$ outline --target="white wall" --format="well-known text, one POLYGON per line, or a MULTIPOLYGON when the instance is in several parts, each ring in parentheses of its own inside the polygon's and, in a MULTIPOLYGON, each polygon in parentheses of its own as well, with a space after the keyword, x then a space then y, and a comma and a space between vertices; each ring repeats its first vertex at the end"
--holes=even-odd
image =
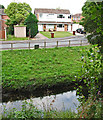
MULTIPOLYGON (((71 19, 67 17, 71 15, 69 14, 63 14, 62 15, 66 17, 64 18, 57 18, 57 15, 59 14, 54 14, 42 13, 43 14, 39 14, 39 21, 50 21, 63 22, 71 22, 71 19)), ((60 14, 60 15, 61 15, 61 14, 60 14)))
POLYGON ((68 24, 68 31, 71 31, 71 24, 68 24))
POLYGON ((76 29, 81 28, 85 28, 81 25, 77 24, 73 24, 72 27, 72 31, 76 31, 76 29))

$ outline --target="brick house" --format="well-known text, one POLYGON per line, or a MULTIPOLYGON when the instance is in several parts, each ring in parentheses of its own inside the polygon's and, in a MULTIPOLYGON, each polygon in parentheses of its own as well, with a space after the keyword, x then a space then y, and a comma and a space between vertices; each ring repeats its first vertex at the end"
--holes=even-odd
POLYGON ((38 30, 41 31, 50 31, 48 30, 57 31, 70 31, 71 29, 71 15, 69 10, 63 9, 51 9, 39 8, 35 8, 34 13, 36 16, 39 22, 38 23, 38 30))
POLYGON ((83 17, 82 14, 83 13, 77 13, 79 14, 72 15, 72 21, 74 22, 78 22, 79 23, 83 17))
POLYGON ((7 27, 7 25, 5 23, 8 18, 9 20, 9 17, 4 13, 4 9, 0 9, 0 39, 5 39, 5 27, 7 27))

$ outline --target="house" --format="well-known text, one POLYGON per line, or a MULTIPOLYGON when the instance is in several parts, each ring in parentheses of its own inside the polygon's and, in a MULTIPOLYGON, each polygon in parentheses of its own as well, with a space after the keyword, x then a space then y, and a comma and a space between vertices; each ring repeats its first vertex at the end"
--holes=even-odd
POLYGON ((71 15, 69 10, 63 9, 51 9, 39 8, 35 8, 34 13, 36 16, 39 22, 38 23, 38 30, 41 31, 50 31, 48 30, 57 31, 71 31, 71 15))
POLYGON ((71 30, 72 29, 71 31, 75 31, 79 28, 85 28, 83 26, 78 23, 82 20, 82 17, 83 19, 82 13, 78 13, 78 14, 71 15, 72 17, 71 16, 72 24, 71 30))
POLYGON ((83 17, 82 14, 83 13, 80 13, 72 15, 72 21, 75 22, 79 23, 83 17))
POLYGON ((8 18, 9 20, 9 17, 4 13, 4 9, 0 9, 0 39, 5 39, 5 29, 7 26, 5 23, 8 18))

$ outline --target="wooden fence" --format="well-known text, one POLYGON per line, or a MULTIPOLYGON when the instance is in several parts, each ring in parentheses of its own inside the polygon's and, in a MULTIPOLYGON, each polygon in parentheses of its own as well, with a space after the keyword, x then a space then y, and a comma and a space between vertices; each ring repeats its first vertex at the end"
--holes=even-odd
POLYGON ((27 41, 22 42, 24 41, 20 42, 20 41, 15 42, 17 41, 2 42, 2 48, 0 49, 5 50, 7 50, 12 49, 10 50, 17 49, 35 49, 36 47, 34 46, 38 45, 39 47, 37 48, 46 48, 61 47, 67 47, 76 46, 80 46, 89 45, 88 41, 86 40, 70 40, 56 41, 42 41, 44 42, 38 41, 34 41, 30 40, 29 42, 29 40, 27 41))

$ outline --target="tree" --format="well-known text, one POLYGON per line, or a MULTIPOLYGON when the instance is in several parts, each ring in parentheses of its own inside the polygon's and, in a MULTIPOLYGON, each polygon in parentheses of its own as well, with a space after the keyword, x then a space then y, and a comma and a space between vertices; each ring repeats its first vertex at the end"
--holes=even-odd
POLYGON ((30 14, 25 21, 25 25, 27 25, 27 35, 29 35, 29 29, 30 31, 31 39, 32 37, 33 39, 34 35, 35 37, 38 32, 38 27, 37 23, 38 21, 35 15, 31 13, 30 14))
POLYGON ((18 24, 21 25, 19 24, 24 24, 25 19, 26 19, 29 14, 30 11, 31 13, 31 6, 30 8, 29 4, 25 3, 17 3, 13 2, 8 5, 7 9, 5 9, 5 12, 10 19, 8 19, 6 23, 9 27, 9 33, 14 34, 14 25, 18 24))
POLYGON ((100 71, 101 78, 100 76, 99 80, 101 84, 101 91, 103 94, 102 88, 103 84, 102 80, 103 82, 103 1, 101 2, 85 2, 84 6, 82 8, 82 16, 84 16, 82 24, 83 25, 85 29, 90 35, 87 36, 88 40, 91 44, 98 44, 98 45, 100 48, 100 53, 102 57, 101 60, 102 65, 101 68, 101 73, 100 71))
POLYGON ((23 23, 24 23, 24 21, 27 17, 29 14, 30 11, 31 13, 31 6, 30 8, 29 4, 25 3, 17 3, 13 2, 9 4, 7 8, 6 10, 5 8, 5 13, 7 14, 10 19, 10 21, 16 21, 18 24, 23 23))
POLYGON ((87 37, 90 43, 93 44, 99 44, 97 45, 102 47, 101 50, 102 54, 103 52, 103 1, 101 2, 85 2, 85 4, 82 8, 82 16, 84 17, 83 20, 82 24, 84 27, 86 31, 90 33, 91 34, 87 36, 89 37, 87 37))
POLYGON ((0 9, 4 9, 5 7, 4 6, 0 4, 0 9))

